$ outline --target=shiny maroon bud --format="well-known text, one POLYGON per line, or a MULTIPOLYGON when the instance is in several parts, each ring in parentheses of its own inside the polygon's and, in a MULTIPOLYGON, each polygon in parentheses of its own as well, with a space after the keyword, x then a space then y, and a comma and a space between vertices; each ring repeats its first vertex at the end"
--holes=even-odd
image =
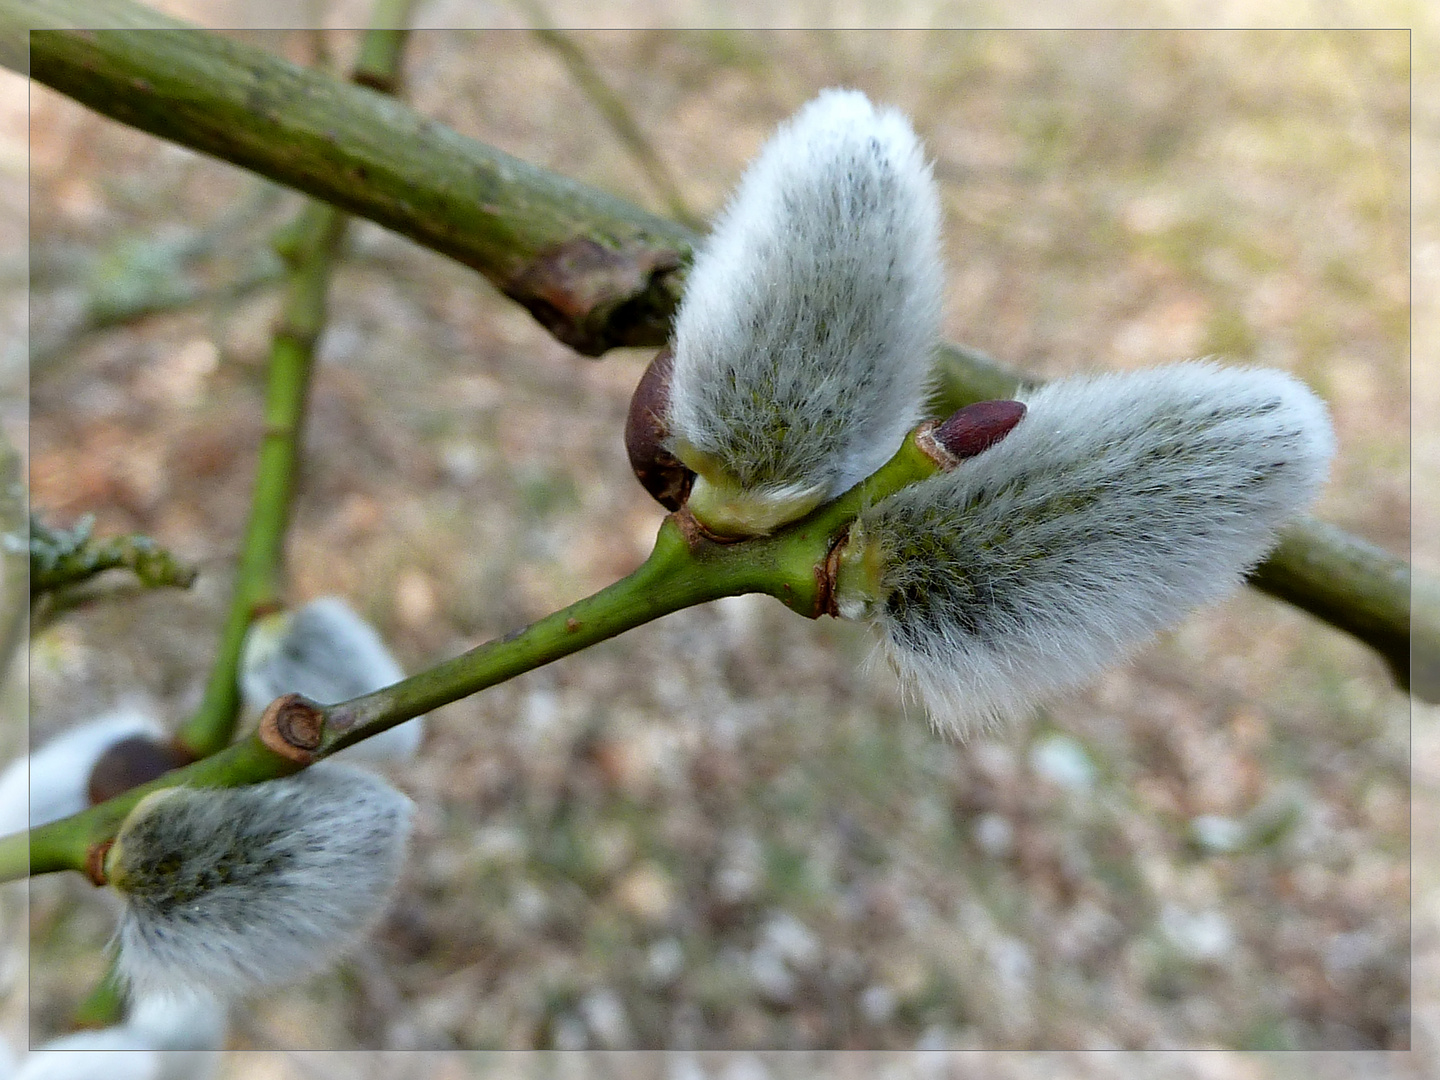
POLYGON ((642 486, 667 510, 677 511, 688 497, 695 474, 666 449, 665 443, 670 434, 667 420, 670 382, 673 363, 673 350, 667 345, 654 358, 639 381, 632 398, 625 428, 625 443, 632 469, 642 486))
POLYGON ((192 756, 174 744, 160 742, 143 735, 134 735, 113 744, 97 760, 91 771, 87 786, 87 799, 91 805, 96 805, 124 792, 193 762, 192 756))
POLYGON ((957 459, 972 458, 999 442, 1016 426, 1026 413, 1026 404, 1011 400, 995 400, 976 403, 962 408, 940 423, 933 431, 933 440, 957 459))

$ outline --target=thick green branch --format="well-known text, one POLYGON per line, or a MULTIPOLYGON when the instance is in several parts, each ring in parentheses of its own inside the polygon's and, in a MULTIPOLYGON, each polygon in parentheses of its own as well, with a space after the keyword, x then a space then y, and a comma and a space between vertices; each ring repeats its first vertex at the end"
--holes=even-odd
POLYGON ((1440 670, 1440 626, 1434 584, 1423 579, 1414 583, 1416 590, 1430 589, 1430 596, 1418 596, 1414 608, 1417 616, 1412 627, 1412 573, 1408 562, 1320 520, 1305 518, 1287 527, 1275 552, 1251 574, 1250 585, 1293 604, 1370 644, 1381 654, 1399 684, 1424 700, 1437 700, 1436 672, 1440 670), (1412 677, 1412 643, 1414 652, 1414 673, 1412 677))
MULTIPOLYGON (((367 217, 475 268, 535 314, 557 337, 583 352, 598 354, 611 346, 663 344, 695 238, 694 232, 600 192, 519 161, 422 118, 407 107, 286 63, 257 49, 202 33, 80 32, 72 26, 182 26, 125 0, 50 0, 45 4, 0 0, 0 26, 54 26, 32 37, 33 77, 119 120, 237 164, 367 217)), ((1295 560, 1356 566, 1355 553, 1368 546, 1337 530, 1316 529, 1303 519, 1256 575, 1256 583, 1269 590, 1273 571, 1292 580, 1282 598, 1358 636, 1389 657, 1395 632, 1409 635, 1411 603, 1346 578, 1320 589, 1295 560), (1339 620, 1337 611, 1371 607, 1374 618, 1339 620), (1372 642, 1365 625, 1385 627, 1372 642)), ((966 350, 952 348, 941 358, 940 381, 947 403, 1005 396, 1022 378, 966 350)), ((1416 627, 1440 625, 1433 584, 1416 582, 1416 627)), ((1416 640, 1416 668, 1436 662, 1436 635, 1416 640)), ((0 60, 23 71, 12 48, 0 60)))
MULTIPOLYGON (((0 31, 26 26, 49 27, 31 35, 31 76, 124 123, 237 164, 379 223, 477 269, 575 349, 596 355, 616 345, 653 343, 664 338, 679 292, 678 271, 694 237, 688 230, 593 189, 549 173, 434 123, 397 101, 289 63, 260 49, 193 28, 122 0, 0 0, 0 31)), ((0 60, 19 68, 10 52, 0 51, 0 60)))

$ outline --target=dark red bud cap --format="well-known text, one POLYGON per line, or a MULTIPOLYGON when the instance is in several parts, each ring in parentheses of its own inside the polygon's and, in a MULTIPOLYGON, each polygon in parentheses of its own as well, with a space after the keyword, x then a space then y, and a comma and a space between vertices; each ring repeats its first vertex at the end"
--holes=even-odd
POLYGON ((100 756, 91 771, 87 787, 87 797, 90 804, 95 805, 192 762, 193 756, 173 744, 158 742, 148 736, 136 735, 116 742, 100 756))
POLYGON ((995 400, 976 403, 960 409, 938 425, 932 432, 935 441, 958 459, 973 457, 999 442, 1016 426, 1026 413, 1026 406, 1021 402, 1010 400, 995 400))
POLYGON ((667 510, 677 511, 688 497, 695 475, 669 452, 664 445, 669 433, 666 418, 668 411, 670 377, 673 365, 673 352, 668 345, 657 354, 639 381, 632 398, 625 428, 625 443, 632 469, 642 486, 667 510))

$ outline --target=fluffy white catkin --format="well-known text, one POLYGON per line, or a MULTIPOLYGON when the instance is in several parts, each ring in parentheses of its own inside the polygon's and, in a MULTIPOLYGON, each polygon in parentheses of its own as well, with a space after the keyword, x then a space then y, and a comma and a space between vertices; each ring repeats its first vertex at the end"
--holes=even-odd
MULTIPOLYGON (((274 699, 286 693, 299 693, 322 705, 333 705, 403 680, 404 672, 373 627, 337 597, 321 597, 294 611, 268 616, 253 625, 243 649, 240 682, 247 711, 258 714, 274 699)), ((406 759, 414 755, 422 741, 424 717, 418 717, 342 751, 346 760, 406 759)))
POLYGON ((699 475, 691 508, 704 501, 707 485, 716 504, 733 497, 739 514, 761 531, 795 518, 864 478, 886 461, 920 417, 933 347, 938 339, 943 273, 939 243, 940 203, 923 149, 905 117, 891 109, 877 109, 859 91, 827 90, 782 125, 747 171, 695 260, 676 319, 668 422, 672 452, 699 475))
POLYGON ((320 971, 363 937, 382 914, 402 868, 412 806, 407 798, 374 774, 340 764, 320 763, 289 778, 233 789, 168 788, 139 802, 122 827, 105 863, 109 878, 126 903, 117 935, 120 973, 138 995, 197 992, 232 998, 320 971))
POLYGON ((879 573, 866 595, 840 596, 843 613, 874 618, 902 680, 927 704, 933 720, 963 734, 967 722, 991 723, 1014 715, 1055 691, 1077 684, 1195 607, 1230 591, 1273 544, 1278 528, 1312 502, 1327 473, 1334 442, 1325 405, 1301 383, 1283 372, 1192 362, 1136 373, 1064 379, 1024 395, 1029 412, 1001 442, 952 470, 903 490, 862 514, 849 541, 879 573))

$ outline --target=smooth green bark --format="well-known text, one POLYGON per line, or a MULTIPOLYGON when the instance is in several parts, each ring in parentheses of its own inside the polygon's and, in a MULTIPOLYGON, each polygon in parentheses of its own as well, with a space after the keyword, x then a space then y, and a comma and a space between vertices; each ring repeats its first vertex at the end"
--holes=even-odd
MULTIPOLYGON (((179 23, 122 0, 0 0, 0 29, 28 25, 52 27, 31 34, 31 77, 121 122, 236 164, 376 222, 475 268, 528 309, 562 341, 594 356, 615 345, 646 344, 663 339, 679 295, 679 270, 695 237, 689 230, 601 192, 545 171, 432 122, 397 100, 295 65, 255 47, 179 23), (83 30, 87 25, 121 29, 83 30)), ((0 52, 8 66, 21 68, 13 49, 0 52)))
MULTIPOLYGON (((1305 518, 1287 528, 1273 554, 1250 575, 1249 583, 1275 597, 1289 602, 1368 643, 1381 655, 1399 684, 1424 700, 1435 700, 1436 680, 1422 673, 1435 671, 1440 653, 1440 628, 1435 621, 1435 596, 1426 597, 1416 607, 1421 616, 1411 627, 1412 573, 1408 562, 1320 520, 1305 518), (1412 679, 1412 641, 1415 675, 1412 679)), ((1434 589, 1433 583, 1421 582, 1418 587, 1434 589)))

